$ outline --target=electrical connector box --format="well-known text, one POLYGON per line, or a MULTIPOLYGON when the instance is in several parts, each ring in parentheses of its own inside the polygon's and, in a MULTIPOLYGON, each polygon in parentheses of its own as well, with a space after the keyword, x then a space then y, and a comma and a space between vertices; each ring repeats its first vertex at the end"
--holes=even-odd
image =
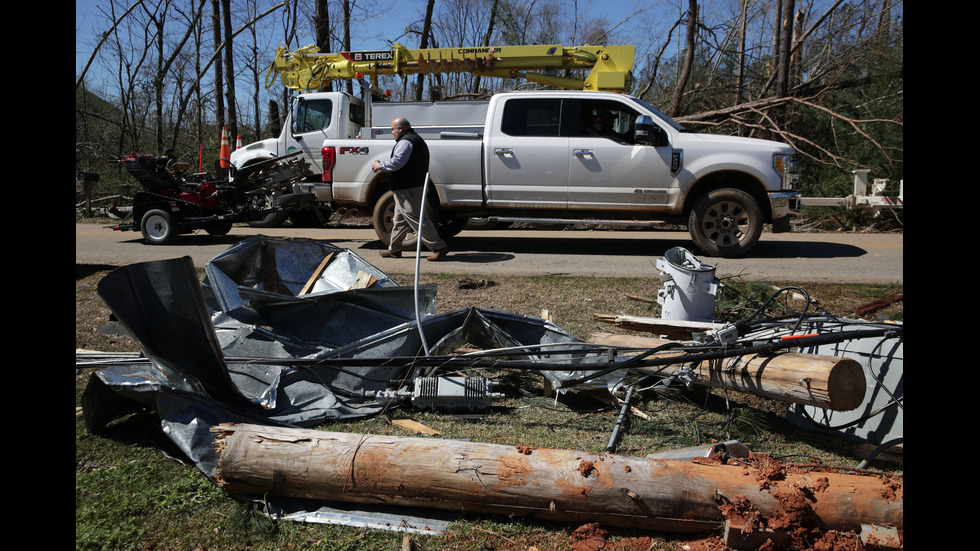
POLYGON ((729 323, 714 331, 714 336, 717 342, 726 347, 732 345, 738 340, 739 336, 738 328, 733 324, 729 323))
POLYGON ((413 406, 424 409, 455 411, 465 410, 470 412, 488 410, 493 400, 492 385, 488 379, 481 377, 472 377, 444 376, 442 377, 420 377, 415 380, 412 401, 413 406))

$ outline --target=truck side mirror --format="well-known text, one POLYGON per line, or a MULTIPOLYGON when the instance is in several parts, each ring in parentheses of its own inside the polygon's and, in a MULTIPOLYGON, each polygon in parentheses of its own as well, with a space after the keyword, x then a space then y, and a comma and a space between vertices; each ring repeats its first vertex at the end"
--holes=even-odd
POLYGON ((648 115, 639 115, 635 122, 635 141, 642 144, 656 146, 663 146, 667 145, 667 136, 665 131, 659 126, 654 123, 652 117, 648 115))
POLYGON ((290 125, 291 134, 294 139, 298 139, 300 138, 296 135, 300 133, 299 124, 299 115, 301 104, 303 101, 300 97, 292 104, 292 109, 290 125))

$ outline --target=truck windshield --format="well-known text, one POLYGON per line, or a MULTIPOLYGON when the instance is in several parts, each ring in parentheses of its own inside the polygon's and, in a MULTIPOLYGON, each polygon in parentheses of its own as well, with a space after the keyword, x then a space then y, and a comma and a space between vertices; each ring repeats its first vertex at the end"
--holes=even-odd
POLYGON ((633 97, 629 98, 654 114, 673 128, 679 132, 690 132, 690 130, 676 122, 666 115, 661 112, 656 108, 640 99, 633 97))

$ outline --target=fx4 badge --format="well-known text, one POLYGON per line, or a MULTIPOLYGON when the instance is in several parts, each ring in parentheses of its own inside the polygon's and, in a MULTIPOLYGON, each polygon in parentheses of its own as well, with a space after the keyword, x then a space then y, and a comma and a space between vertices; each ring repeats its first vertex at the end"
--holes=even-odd
POLYGON ((364 155, 369 155, 369 147, 350 147, 346 146, 339 148, 339 154, 364 155))

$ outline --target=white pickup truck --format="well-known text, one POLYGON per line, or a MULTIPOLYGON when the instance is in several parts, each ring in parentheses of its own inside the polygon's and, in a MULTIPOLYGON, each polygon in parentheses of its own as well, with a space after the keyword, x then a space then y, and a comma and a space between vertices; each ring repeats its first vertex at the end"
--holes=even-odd
POLYGON ((355 209, 370 213, 379 238, 387 244, 393 206, 384 175, 371 172, 372 161, 389 157, 393 144, 389 126, 394 117, 405 116, 430 148, 430 197, 442 233, 448 237, 460 232, 471 217, 556 223, 586 222, 626 224, 657 221, 686 224, 698 249, 710 256, 732 257, 747 254, 759 240, 765 222, 776 232, 789 231, 800 206, 800 194, 792 189, 797 180, 796 152, 782 142, 690 132, 636 97, 617 93, 557 90, 505 92, 486 100, 431 103, 370 103, 343 92, 308 93, 297 96, 280 137, 253 143, 233 153, 231 161, 236 167, 303 149, 312 165, 316 180, 300 184, 282 202, 324 209, 355 209))

